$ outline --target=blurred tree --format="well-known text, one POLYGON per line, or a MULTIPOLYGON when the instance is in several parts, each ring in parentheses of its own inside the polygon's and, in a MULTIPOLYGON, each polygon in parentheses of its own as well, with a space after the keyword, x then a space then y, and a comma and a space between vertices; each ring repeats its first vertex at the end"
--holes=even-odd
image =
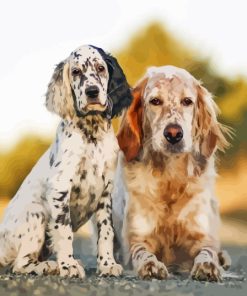
POLYGON ((222 158, 226 166, 233 166, 237 157, 242 156, 247 157, 247 83, 246 79, 240 77, 230 82, 230 89, 226 94, 219 98, 218 102, 220 109, 222 113, 222 120, 233 128, 235 133, 232 144, 232 146, 222 158))
POLYGON ((2 195, 3 196, 11 197, 15 194, 17 190, 36 162, 48 147, 51 141, 39 138, 35 136, 27 136, 20 141, 13 149, 6 153, 0 155, 0 199, 2 195))
POLYGON ((211 66, 210 61, 201 59, 198 55, 198 53, 193 51, 191 48, 187 47, 179 41, 172 37, 164 28, 160 23, 153 23, 142 31, 133 36, 126 48, 124 48, 118 53, 116 55, 127 76, 129 81, 132 85, 143 75, 147 68, 152 65, 157 66, 168 65, 172 65, 185 68, 193 74, 197 78, 202 80, 209 90, 217 96, 220 96, 226 93, 229 89, 229 82, 215 73, 211 66))

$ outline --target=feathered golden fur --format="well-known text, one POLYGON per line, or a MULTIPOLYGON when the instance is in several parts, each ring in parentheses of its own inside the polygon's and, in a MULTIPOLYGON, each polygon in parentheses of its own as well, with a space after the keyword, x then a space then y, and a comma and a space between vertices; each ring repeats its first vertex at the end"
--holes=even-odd
POLYGON ((192 76, 185 70, 170 66, 156 68, 152 67, 133 90, 133 102, 123 119, 118 136, 118 142, 125 156, 123 163, 125 181, 129 196, 125 211, 124 226, 124 237, 128 244, 134 268, 142 278, 167 278, 169 268, 179 267, 179 270, 191 271, 192 277, 203 280, 218 281, 221 277, 221 264, 225 267, 229 264, 220 251, 220 244, 218 236, 219 215, 217 203, 214 192, 214 185, 216 174, 214 164, 216 149, 222 150, 229 145, 224 134, 224 129, 217 119, 218 109, 209 92, 192 76), (164 135, 166 128, 171 125, 175 125, 182 132, 183 138, 176 143, 171 144, 164 135))

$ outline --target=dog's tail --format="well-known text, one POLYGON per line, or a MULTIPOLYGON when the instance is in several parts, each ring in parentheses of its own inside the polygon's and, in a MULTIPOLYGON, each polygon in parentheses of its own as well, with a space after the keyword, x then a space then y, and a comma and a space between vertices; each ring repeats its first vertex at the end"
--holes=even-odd
POLYGON ((232 261, 231 262, 231 258, 229 254, 226 250, 222 250, 218 253, 218 257, 220 265, 222 266, 224 270, 228 270, 231 265, 232 261))

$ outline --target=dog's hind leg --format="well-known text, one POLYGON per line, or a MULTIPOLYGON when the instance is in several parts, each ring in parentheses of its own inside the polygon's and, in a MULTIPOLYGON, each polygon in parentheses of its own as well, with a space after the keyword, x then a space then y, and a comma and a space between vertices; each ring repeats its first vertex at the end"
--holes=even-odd
POLYGON ((19 232, 17 237, 20 241, 20 247, 16 258, 12 265, 12 272, 17 273, 25 273, 41 275, 54 274, 58 274, 58 267, 56 261, 46 261, 40 262, 38 259, 44 243, 45 239, 45 227, 46 229, 45 220, 45 214, 38 212, 40 213, 27 213, 30 226, 25 234, 19 232))
POLYGON ((8 232, 0 224, 0 268, 4 267, 10 264, 11 262, 11 260, 15 254, 13 248, 9 246, 8 245, 8 232))
POLYGON ((36 254, 29 254, 19 259, 14 263, 14 265, 12 271, 14 273, 34 274, 35 275, 56 275, 59 273, 58 266, 56 261, 50 261, 52 260, 40 262, 36 260, 37 258, 36 254))

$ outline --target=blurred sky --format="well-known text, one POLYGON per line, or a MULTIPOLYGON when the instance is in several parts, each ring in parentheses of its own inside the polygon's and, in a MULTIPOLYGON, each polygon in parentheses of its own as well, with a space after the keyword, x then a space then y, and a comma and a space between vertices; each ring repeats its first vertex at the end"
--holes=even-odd
POLYGON ((221 73, 231 76, 238 74, 247 74, 247 44, 246 37, 247 19, 246 15, 247 7, 247 0, 206 0, 154 0, 150 1, 138 0, 82 0, 9 0, 0 2, 0 36, 1 40, 0 53, 1 58, 0 77, 1 100, 0 117, 0 150, 10 148, 24 133, 31 132, 44 135, 53 133, 57 122, 56 116, 48 113, 44 106, 44 95, 55 64, 67 57, 71 51, 80 45, 87 43, 97 45, 107 50, 115 52, 123 47, 132 35, 152 21, 161 21, 171 33, 178 39, 183 40, 185 44, 199 51, 202 56, 211 57, 216 69, 221 73))

